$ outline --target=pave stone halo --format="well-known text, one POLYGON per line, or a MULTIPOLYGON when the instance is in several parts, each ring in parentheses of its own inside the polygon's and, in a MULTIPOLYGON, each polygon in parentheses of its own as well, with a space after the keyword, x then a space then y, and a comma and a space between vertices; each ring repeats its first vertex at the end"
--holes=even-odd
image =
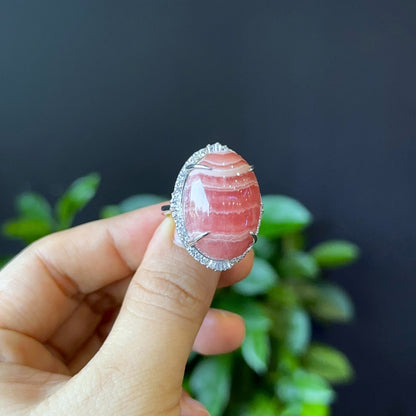
POLYGON ((197 151, 187 160, 177 177, 170 205, 161 208, 166 213, 171 213, 176 226, 176 235, 187 250, 197 261, 209 268, 218 271, 222 271, 230 268, 244 257, 256 242, 263 208, 258 183, 252 167, 243 158, 226 146, 216 143, 197 151))

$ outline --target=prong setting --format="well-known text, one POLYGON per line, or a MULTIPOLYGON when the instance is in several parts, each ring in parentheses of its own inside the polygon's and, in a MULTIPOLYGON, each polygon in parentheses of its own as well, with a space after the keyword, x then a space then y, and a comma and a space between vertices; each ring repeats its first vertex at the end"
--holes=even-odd
POLYGON ((194 247, 196 243, 206 236, 210 234, 210 232, 209 231, 202 233, 196 237, 187 242, 192 247, 194 247))
POLYGON ((166 205, 163 205, 161 208, 162 214, 166 215, 170 215, 171 213, 171 208, 170 204, 166 205))
MULTIPOLYGON (((253 241, 242 254, 230 259, 220 259, 212 258, 202 253, 198 242, 210 234, 210 231, 203 232, 195 237, 190 236, 185 226, 185 222, 183 206, 184 198, 184 188, 188 177, 194 169, 211 170, 211 167, 199 162, 211 153, 232 152, 229 148, 219 143, 215 143, 197 151, 186 161, 178 175, 172 195, 169 212, 171 213, 176 225, 176 231, 182 243, 186 249, 195 259, 208 268, 218 271, 223 271, 229 269, 235 264, 244 258, 248 252, 252 247, 257 239, 257 235, 260 224, 261 215, 262 211, 260 211, 260 217, 255 232, 250 232, 253 241)), ((252 171, 253 166, 250 166, 248 172, 252 171)))
POLYGON ((186 166, 186 169, 190 170, 195 169, 200 169, 211 170, 212 168, 203 164, 196 163, 194 164, 190 164, 186 166))

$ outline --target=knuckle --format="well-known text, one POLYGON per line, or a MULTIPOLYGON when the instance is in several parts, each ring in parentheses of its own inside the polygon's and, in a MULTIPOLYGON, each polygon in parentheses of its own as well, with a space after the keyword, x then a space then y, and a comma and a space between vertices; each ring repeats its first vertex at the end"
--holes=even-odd
POLYGON ((161 383, 159 378, 145 377, 137 377, 137 371, 132 377, 130 373, 132 365, 126 360, 121 359, 119 362, 115 362, 113 358, 100 363, 100 367, 96 366, 93 376, 93 391, 98 392, 93 399, 97 401, 95 408, 101 408, 114 409, 114 414, 120 414, 128 406, 133 407, 131 403, 135 403, 135 410, 144 415, 161 416, 176 415, 179 401, 177 397, 176 391, 169 387, 166 388, 163 401, 157 400, 161 387, 161 383))
POLYGON ((0 362, 5 363, 11 363, 20 364, 24 362, 25 357, 25 353, 21 342, 19 342, 15 333, 9 330, 5 329, 0 329, 0 362))
POLYGON ((149 306, 155 307, 160 310, 180 317, 191 322, 198 320, 193 318, 195 316, 199 317, 201 311, 207 307, 207 300, 202 297, 196 282, 174 271, 167 272, 159 267, 150 266, 152 267, 142 267, 138 276, 131 281, 130 297, 149 306))

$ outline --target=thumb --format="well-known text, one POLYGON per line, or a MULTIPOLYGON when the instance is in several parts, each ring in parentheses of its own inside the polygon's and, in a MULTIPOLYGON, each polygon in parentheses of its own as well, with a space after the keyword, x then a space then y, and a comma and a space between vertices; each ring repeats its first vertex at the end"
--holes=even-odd
MULTIPOLYGON (((142 263, 131 282, 118 318, 109 336, 101 349, 85 369, 85 373, 98 375, 98 382, 104 402, 111 394, 111 405, 116 407, 108 414, 125 414, 117 412, 127 407, 134 413, 166 414, 179 405, 184 369, 193 344, 204 317, 208 310, 218 283, 220 273, 206 268, 191 257, 184 248, 176 246, 173 242, 174 224, 172 218, 167 217, 156 231, 149 245, 142 263)), ((97 403, 97 396, 93 402, 97 403)))

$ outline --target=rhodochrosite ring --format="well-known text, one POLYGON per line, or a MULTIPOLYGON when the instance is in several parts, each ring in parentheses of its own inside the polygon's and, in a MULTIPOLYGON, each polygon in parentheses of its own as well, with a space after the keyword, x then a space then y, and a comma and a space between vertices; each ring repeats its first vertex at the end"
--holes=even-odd
POLYGON ((176 225, 176 235, 187 250, 196 260, 209 268, 219 271, 227 270, 244 257, 256 241, 262 213, 262 202, 258 183, 252 167, 240 156, 226 146, 216 143, 196 152, 186 161, 177 178, 170 205, 162 209, 171 212, 176 225))

